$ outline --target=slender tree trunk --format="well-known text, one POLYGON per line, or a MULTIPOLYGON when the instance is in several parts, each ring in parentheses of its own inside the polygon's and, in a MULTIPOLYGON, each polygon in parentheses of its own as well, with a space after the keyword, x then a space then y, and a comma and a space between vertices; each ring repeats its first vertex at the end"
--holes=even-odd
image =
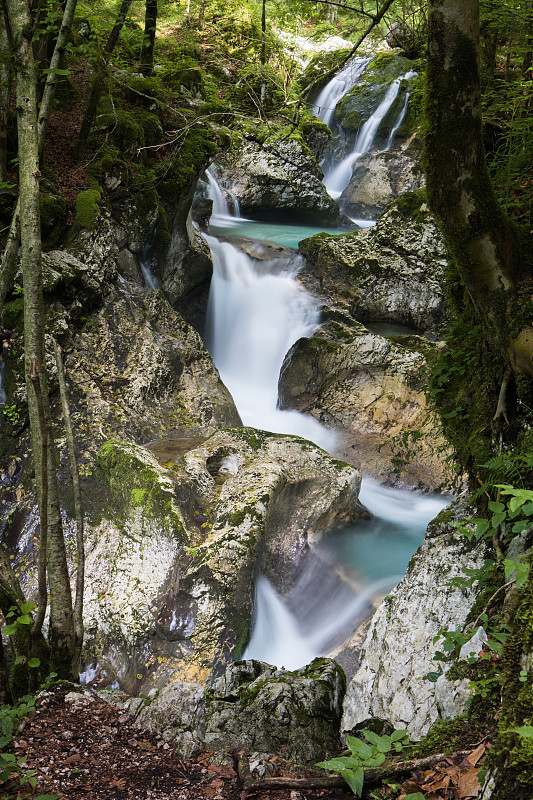
POLYGON ((266 0, 262 0, 262 13, 261 36, 261 49, 260 56, 261 78, 261 93, 260 102, 261 112, 264 113, 264 109, 266 98, 266 80, 265 76, 266 58, 266 0))
POLYGON ((533 20, 532 16, 533 6, 532 2, 527 2, 525 5, 527 17, 526 28, 526 51, 524 54, 522 65, 522 76, 524 80, 532 80, 533 78, 532 72, 533 58, 533 20))
POLYGON ((47 77, 42 99, 39 110, 38 121, 39 153, 42 159, 44 150, 46 131, 51 111, 52 102, 55 91, 58 76, 56 71, 62 67, 67 46, 70 39, 72 24, 77 3, 77 0, 67 0, 65 6, 62 20, 56 43, 50 64, 50 71, 47 77))
POLYGON ((7 178, 7 123, 11 83, 9 65, 9 46, 7 30, 3 13, 0 10, 0 182, 5 182, 7 178))
POLYGON ((122 0, 118 14, 112 30, 104 48, 104 60, 99 64, 91 90, 86 110, 74 148, 74 159, 80 160, 84 152, 87 141, 96 113, 98 104, 104 85, 106 70, 106 63, 115 46, 131 5, 132 0, 122 0))
POLYGON ((68 401, 64 367, 60 349, 58 345, 54 340, 54 346, 58 375, 62 407, 70 459, 76 521, 76 553, 77 557, 76 576, 76 592, 74 608, 74 624, 76 636, 76 661, 79 662, 83 640, 84 630, 83 617, 84 577, 85 554, 84 547, 84 525, 83 510, 75 443, 68 401))
POLYGON ((142 73, 146 76, 152 75, 153 71, 153 62, 155 39, 157 20, 158 9, 157 4, 157 0, 146 0, 145 26, 140 61, 140 68, 142 73))
POLYGON ((48 519, 47 563, 50 594, 50 639, 53 667, 60 677, 75 677, 73 659, 75 643, 70 586, 59 506, 55 468, 48 449, 46 461, 48 474, 43 474, 42 449, 51 439, 49 405, 44 356, 44 320, 43 307, 39 194, 39 160, 36 79, 31 42, 27 35, 32 30, 26 0, 6 0, 17 68, 16 81, 16 96, 19 150, 19 188, 21 231, 21 253, 24 287, 24 338, 26 383, 36 480, 42 520, 48 519), (43 512, 43 500, 48 494, 48 501, 43 512))

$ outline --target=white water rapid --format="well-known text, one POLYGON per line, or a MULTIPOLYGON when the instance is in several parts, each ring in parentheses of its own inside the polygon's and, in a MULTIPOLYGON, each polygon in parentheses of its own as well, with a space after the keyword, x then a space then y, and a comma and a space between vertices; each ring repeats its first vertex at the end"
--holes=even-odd
MULTIPOLYGON (((428 523, 447 503, 448 499, 386 488, 366 477, 361 487, 361 500, 374 515, 372 520, 324 536, 305 563, 291 591, 282 598, 262 575, 257 579, 252 633, 244 658, 255 658, 293 670, 309 662, 313 657, 331 652, 352 633, 378 600, 399 581, 415 548, 421 543, 428 523)), ((320 312, 316 301, 301 288, 296 279, 301 257, 288 254, 272 259, 268 250, 254 243, 255 259, 229 242, 212 235, 206 237, 211 250, 214 271, 209 295, 206 340, 221 377, 232 394, 244 424, 275 432, 297 434, 334 453, 339 435, 329 431, 312 418, 294 411, 281 411, 277 408, 278 376, 285 356, 297 338, 311 336, 320 323, 320 312)), ((214 171, 207 172, 209 198, 214 202, 210 228, 222 236, 238 234, 259 240, 289 235, 272 231, 272 225, 234 219, 226 195, 219 186, 214 171)), ((315 113, 329 124, 336 104, 359 78, 370 59, 356 59, 329 84, 316 101, 315 113)), ((380 124, 397 96, 403 79, 415 74, 408 73, 392 83, 378 108, 359 132, 354 153, 342 162, 350 174, 356 158, 371 147, 380 124)), ((389 137, 389 147, 407 109, 408 97, 389 137)), ((344 187, 331 190, 341 193, 344 187)))
MULTIPOLYGON (((398 96, 402 81, 407 80, 415 76, 415 72, 410 71, 396 79, 391 83, 379 105, 362 126, 359 132, 352 152, 348 155, 337 165, 333 165, 325 175, 324 182, 330 196, 336 199, 340 196, 350 181, 355 162, 364 154, 372 149, 376 135, 383 120, 386 116, 398 96)), ((395 134, 402 122, 406 112, 408 98, 406 99, 398 119, 392 129, 385 150, 389 149, 393 142, 395 134)))
POLYGON ((207 238, 212 254, 214 269, 208 305, 206 341, 222 379, 232 394, 244 424, 279 433, 294 433, 310 440, 329 451, 334 450, 337 440, 335 432, 327 430, 314 419, 294 411, 282 411, 277 408, 278 378, 285 355, 297 338, 311 336, 319 324, 319 309, 315 300, 300 287, 295 278, 300 262, 299 256, 257 261, 231 244, 210 236, 207 238))

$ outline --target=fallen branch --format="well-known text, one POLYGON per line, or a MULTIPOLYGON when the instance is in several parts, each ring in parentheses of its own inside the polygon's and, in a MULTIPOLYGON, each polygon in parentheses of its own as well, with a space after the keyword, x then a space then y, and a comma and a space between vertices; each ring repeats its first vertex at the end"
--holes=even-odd
MULTIPOLYGON (((314 776, 305 778, 274 777, 259 779, 254 779, 251 774, 248 761, 242 749, 235 752, 238 775, 247 794, 267 789, 318 789, 343 788, 347 786, 346 781, 339 775, 314 776)), ((448 759, 460 759, 468 756, 472 750, 462 750, 449 755, 442 753, 410 761, 400 762, 378 769, 369 769, 364 771, 364 780, 365 786, 378 784, 404 773, 408 773, 430 768, 442 761, 448 759)))

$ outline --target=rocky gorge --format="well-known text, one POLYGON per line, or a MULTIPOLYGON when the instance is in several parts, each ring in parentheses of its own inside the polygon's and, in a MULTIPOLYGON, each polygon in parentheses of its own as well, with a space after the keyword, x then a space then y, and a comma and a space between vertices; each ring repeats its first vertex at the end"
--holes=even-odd
MULTIPOLYGON (((331 529, 356 524, 367 515, 359 502, 361 471, 397 486, 428 490, 449 488, 450 475, 443 463, 451 451, 425 397, 425 376, 448 313, 441 277, 448 263, 445 247, 424 201, 417 131, 396 129, 396 147, 382 151, 406 102, 408 63, 379 57, 370 75, 385 64, 386 83, 402 78, 395 112, 391 105, 372 146, 358 161, 338 205, 321 183, 328 136, 322 124, 309 125, 309 140, 239 131, 232 144, 215 157, 218 184, 229 205, 236 201, 243 217, 269 222, 287 221, 338 230, 302 237, 296 270, 284 244, 272 243, 267 255, 248 239, 228 244, 248 259, 260 277, 278 259, 274 272, 289 282, 304 311, 305 326, 282 354, 274 401, 275 411, 304 413, 332 434, 330 453, 295 432, 272 432, 250 425, 206 346, 207 292, 215 259, 202 210, 212 202, 204 173, 213 154, 204 157, 173 206, 143 206, 139 199, 118 200, 118 186, 107 173, 102 194, 92 198, 94 217, 73 230, 64 250, 51 250, 44 256, 44 284, 50 310, 47 324, 49 377, 56 386, 51 337, 61 344, 71 392, 71 410, 77 434, 86 518, 86 572, 84 678, 135 696, 119 699, 140 721, 176 743, 186 757, 203 747, 224 750, 238 745, 257 753, 280 752, 310 764, 336 749, 340 735, 371 719, 385 720, 421 739, 436 719, 461 713, 469 696, 467 681, 441 675, 435 684, 420 680, 432 667, 433 637, 442 627, 465 624, 476 599, 477 586, 464 593, 446 582, 458 573, 458 552, 469 570, 479 568, 486 553, 457 535, 456 524, 469 514, 463 497, 432 522, 402 581, 374 608, 371 602, 350 657, 349 684, 334 659, 322 658, 291 672, 247 657, 257 575, 264 575, 282 597, 290 590, 306 559, 331 529), (376 223, 353 231, 345 214, 376 223)), ((37 509, 31 469, 21 354, 20 305, 15 297, 6 308, 10 331, 4 381, 7 409, 1 436, 4 511, 2 529, 29 595, 35 587, 37 509)), ((338 116, 347 148, 385 95, 365 81, 342 101, 338 116)), ((57 423, 58 468, 63 500, 62 512, 73 566, 73 508, 66 443, 59 424, 59 398, 54 396, 52 414, 57 423)))

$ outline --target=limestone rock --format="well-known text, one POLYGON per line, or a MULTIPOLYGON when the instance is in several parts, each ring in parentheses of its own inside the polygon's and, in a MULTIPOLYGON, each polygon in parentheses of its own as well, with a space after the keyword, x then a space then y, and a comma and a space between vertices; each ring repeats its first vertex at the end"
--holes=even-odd
POLYGON ((351 180, 341 196, 339 202, 344 213, 353 218, 374 219, 380 215, 388 204, 401 195, 421 188, 425 182, 420 164, 421 142, 414 136, 406 142, 402 142, 386 152, 368 153, 358 159, 354 167, 351 180))
POLYGON ((281 408, 293 408, 313 415, 328 427, 342 431, 340 452, 345 458, 375 476, 392 482, 400 477, 403 483, 430 488, 440 486, 447 478, 442 456, 449 451, 438 423, 429 413, 424 390, 427 355, 434 347, 421 337, 401 336, 389 339, 371 333, 363 326, 336 312, 326 312, 326 321, 312 338, 298 340, 286 356, 279 378, 279 404, 281 408))
POLYGON ((301 221, 307 224, 311 221, 333 226, 340 222, 340 213, 338 205, 327 193, 321 181, 322 172, 311 151, 296 139, 269 139, 261 145, 254 141, 246 140, 223 156, 220 165, 222 172, 222 185, 237 197, 243 216, 301 221))
POLYGON ((384 321, 401 324, 425 331, 442 322, 446 314, 446 306, 442 283, 443 271, 447 263, 445 246, 420 191, 404 195, 393 203, 372 228, 338 236, 319 234, 300 242, 300 250, 307 259, 301 274, 302 281, 327 297, 342 301, 358 320, 364 322, 384 321))
POLYGON ((146 727, 159 734, 167 741, 172 742, 184 761, 198 754, 205 746, 205 698, 203 685, 192 683, 172 683, 157 690, 152 690, 144 700, 133 698, 125 707, 134 712, 137 724, 142 727, 146 727))
POLYGON ((171 469, 162 468, 146 448, 110 440, 99 452, 98 469, 85 491, 91 498, 87 531, 85 663, 114 679, 128 692, 144 691, 177 680, 204 682, 212 671, 218 675, 232 658, 239 655, 247 643, 251 615, 255 573, 261 570, 283 591, 290 582, 306 549, 329 527, 355 519, 360 476, 356 469, 327 455, 324 451, 302 439, 243 428, 221 431, 184 453, 179 447, 174 462, 167 446, 164 456, 171 469))
MULTIPOLYGON (((436 662, 431 659, 437 647, 432 640, 439 630, 461 629, 476 598, 476 586, 466 591, 449 585, 449 581, 467 567, 475 569, 482 565, 485 557, 485 544, 472 545, 455 529, 455 522, 472 514, 461 497, 429 524, 425 540, 412 558, 406 575, 375 613, 363 647, 360 667, 349 685, 345 701, 342 727, 347 732, 360 722, 375 717, 388 720, 396 728, 407 728, 410 738, 417 740, 424 736, 437 718, 450 710, 449 704, 440 709, 435 684, 423 679, 426 674, 436 670, 436 662)), ((454 714, 464 710, 464 691, 458 696, 458 687, 452 687, 454 714)))
POLYGON ((247 751, 282 754, 291 760, 312 763, 336 751, 339 745, 339 724, 345 687, 344 673, 335 662, 327 659, 315 659, 310 665, 294 672, 279 670, 257 661, 243 661, 230 665, 222 676, 212 684, 207 709, 206 746, 213 750, 242 747, 247 751))

